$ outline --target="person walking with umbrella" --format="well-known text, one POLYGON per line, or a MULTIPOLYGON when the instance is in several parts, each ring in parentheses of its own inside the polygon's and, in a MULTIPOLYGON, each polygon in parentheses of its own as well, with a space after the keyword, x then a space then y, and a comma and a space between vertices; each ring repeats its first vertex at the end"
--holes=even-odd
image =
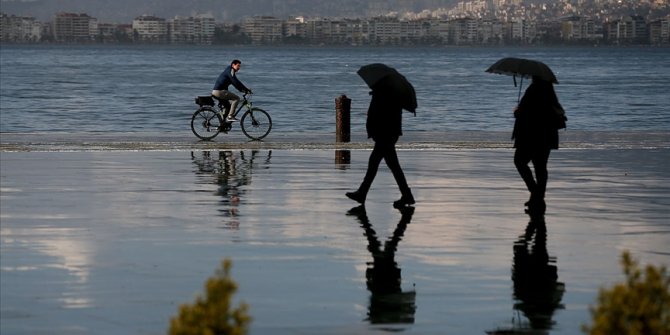
MULTIPOLYGON (((530 192, 530 199, 525 204, 528 208, 527 213, 534 215, 543 215, 546 209, 545 196, 548 177, 547 164, 551 149, 558 149, 558 129, 565 128, 567 119, 554 90, 553 84, 558 82, 552 70, 545 64, 539 61, 512 57, 507 57, 499 60, 489 67, 486 72, 513 76, 515 85, 517 75, 521 78, 523 85, 523 79, 530 77, 532 81, 514 111, 515 121, 512 137, 516 149, 514 159, 515 166, 530 192), (535 178, 533 172, 528 165, 532 161, 535 172, 535 178)), ((522 90, 519 86, 519 96, 522 90)))
POLYGON ((558 149, 559 139, 558 133, 557 120, 560 116, 555 112, 555 108, 562 110, 552 83, 538 76, 533 76, 532 81, 514 111, 515 121, 512 137, 515 149, 514 163, 530 194, 530 198, 526 205, 530 214, 544 214, 546 209, 545 196, 548 177, 547 164, 551 149, 558 149), (532 161, 535 177, 529 166, 532 161))
POLYGON ((416 99, 413 87, 407 80, 394 69, 382 64, 371 64, 361 68, 358 73, 368 84, 371 89, 370 95, 372 96, 367 115, 366 127, 368 138, 372 138, 375 143, 369 158, 367 171, 361 184, 356 191, 346 193, 347 197, 364 205, 369 190, 376 175, 382 158, 390 169, 401 192, 401 198, 393 203, 394 208, 400 208, 414 204, 415 200, 409 187, 397 156, 395 145, 402 133, 402 108, 414 111, 416 107, 416 99))

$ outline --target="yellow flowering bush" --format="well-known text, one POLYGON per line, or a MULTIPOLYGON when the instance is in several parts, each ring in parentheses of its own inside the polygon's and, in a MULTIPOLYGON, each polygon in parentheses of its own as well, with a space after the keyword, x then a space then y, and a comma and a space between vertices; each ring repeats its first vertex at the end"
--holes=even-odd
POLYGON ((214 276, 208 279, 205 285, 205 296, 198 296, 192 305, 186 304, 180 306, 179 315, 171 319, 169 333, 171 335, 245 335, 252 318, 247 314, 248 306, 242 302, 237 308, 232 309, 231 304, 232 297, 237 289, 237 285, 231 277, 230 272, 233 263, 227 259, 222 262, 221 268, 217 270, 214 276))
POLYGON ((590 307, 593 324, 581 326, 583 331, 592 335, 670 335, 670 278, 664 265, 657 267, 649 265, 643 270, 639 267, 638 262, 633 259, 628 251, 624 251, 621 262, 626 279, 624 283, 619 283, 608 289, 600 289, 596 307, 590 307))

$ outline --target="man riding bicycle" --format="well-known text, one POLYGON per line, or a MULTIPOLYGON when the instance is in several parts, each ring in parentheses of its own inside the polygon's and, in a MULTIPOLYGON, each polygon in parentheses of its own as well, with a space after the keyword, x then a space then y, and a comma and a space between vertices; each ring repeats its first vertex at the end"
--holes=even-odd
POLYGON ((224 117, 230 122, 237 121, 234 114, 240 97, 228 90, 229 86, 232 84, 237 90, 246 94, 252 93, 250 89, 245 86, 235 75, 239 70, 241 66, 241 61, 235 58, 231 63, 219 76, 217 79, 212 92, 212 96, 223 100, 227 100, 231 102, 230 109, 225 111, 224 117))

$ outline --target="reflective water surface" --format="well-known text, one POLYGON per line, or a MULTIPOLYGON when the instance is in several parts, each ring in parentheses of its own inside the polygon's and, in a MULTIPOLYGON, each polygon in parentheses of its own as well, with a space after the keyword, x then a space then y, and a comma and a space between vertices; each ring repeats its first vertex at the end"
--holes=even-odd
POLYGON ((236 299, 248 302, 253 319, 251 334, 323 334, 404 332, 414 334, 495 334, 533 331, 574 335, 589 318, 588 305, 594 303, 598 288, 623 278, 618 262, 621 251, 627 249, 644 264, 670 264, 670 174, 666 167, 670 154, 669 149, 561 149, 551 154, 545 219, 530 219, 522 210, 528 194, 513 165, 511 149, 399 150, 399 157, 418 203, 413 209, 399 211, 390 204, 400 196, 388 168, 382 165, 363 209, 343 195, 356 187, 364 174, 369 154, 367 150, 247 150, 165 151, 3 152, 0 160, 1 180, 0 209, 1 231, 0 331, 4 334, 164 334, 180 303, 191 302, 224 257, 233 260, 232 276, 240 284, 236 299))

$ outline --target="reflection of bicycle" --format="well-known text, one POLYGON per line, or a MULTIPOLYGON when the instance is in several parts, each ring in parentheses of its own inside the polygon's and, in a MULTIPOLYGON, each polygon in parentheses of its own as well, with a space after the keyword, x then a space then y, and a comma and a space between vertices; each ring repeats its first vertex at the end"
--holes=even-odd
MULTIPOLYGON (((213 96, 197 96, 194 102, 200 106, 197 111, 193 114, 191 122, 191 128, 194 134, 199 138, 205 140, 210 140, 217 136, 220 132, 227 133, 232 127, 232 122, 224 119, 224 114, 226 110, 230 108, 230 103, 226 100, 217 98, 213 96), (218 100, 218 109, 214 103, 214 99, 218 100)), ((259 108, 252 106, 251 96, 245 93, 242 100, 238 102, 239 107, 232 115, 239 115, 242 109, 246 108, 240 119, 240 125, 243 132, 247 137, 253 140, 260 140, 267 136, 271 130, 272 126, 272 121, 269 114, 265 111, 259 108)))

